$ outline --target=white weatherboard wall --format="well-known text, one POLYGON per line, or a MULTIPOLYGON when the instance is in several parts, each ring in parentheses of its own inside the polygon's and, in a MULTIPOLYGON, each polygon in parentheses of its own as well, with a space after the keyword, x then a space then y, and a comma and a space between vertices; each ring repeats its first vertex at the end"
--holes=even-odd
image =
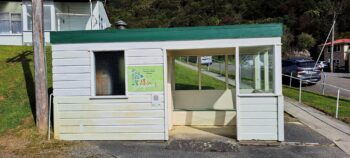
POLYGON ((254 96, 247 96, 245 97, 239 97, 239 108, 237 108, 237 113, 239 113, 238 117, 237 126, 238 140, 278 140, 278 97, 272 96, 260 96, 262 97, 254 96))
MULTIPOLYGON (((171 68, 166 69, 167 63, 165 55, 160 48, 164 50, 185 49, 224 48, 229 48, 236 47, 236 68, 239 68, 239 46, 264 46, 275 45, 275 61, 274 68, 275 92, 272 94, 256 94, 256 96, 244 96, 239 94, 239 89, 234 93, 237 111, 236 117, 237 121, 237 139, 242 140, 276 140, 283 141, 283 100, 280 77, 281 73, 280 45, 281 39, 280 37, 268 38, 231 39, 180 41, 146 42, 132 42, 98 43, 74 44, 57 44, 52 46, 53 51, 54 109, 55 138, 60 139, 73 140, 98 140, 164 140, 168 139, 167 126, 171 127, 172 109, 169 105, 164 106, 165 101, 173 99, 169 93, 165 92, 158 92, 162 97, 162 104, 159 106, 153 106, 151 97, 153 93, 128 93, 128 99, 91 99, 91 62, 91 54, 88 50, 104 51, 125 50, 128 65, 164 65, 165 75, 164 80, 170 85, 166 71, 170 72, 171 68)), ((239 71, 236 71, 236 77, 239 77, 239 71)), ((237 86, 240 80, 236 80, 237 86)))
MULTIPOLYGON (((56 139, 71 140, 167 140, 168 138, 165 126, 165 120, 164 92, 135 92, 131 93, 127 92, 127 98, 124 99, 118 98, 91 99, 92 78, 93 79, 91 66, 92 66, 91 53, 88 51, 53 51, 53 77, 54 99, 54 131, 56 139), (152 105, 152 94, 159 94, 161 103, 162 104, 152 105)), ((126 61, 126 66, 145 65, 164 65, 163 52, 161 49, 135 49, 125 51, 126 61)))

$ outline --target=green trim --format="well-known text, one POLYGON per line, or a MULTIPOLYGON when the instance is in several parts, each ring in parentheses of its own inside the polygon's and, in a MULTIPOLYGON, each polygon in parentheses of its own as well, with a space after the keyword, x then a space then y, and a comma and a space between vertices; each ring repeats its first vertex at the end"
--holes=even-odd
POLYGON ((283 33, 283 24, 248 24, 246 25, 238 25, 216 26, 183 27, 173 28, 153 28, 137 29, 115 30, 101 30, 79 31, 73 31, 51 32, 51 40, 50 40, 52 44, 85 43, 92 43, 115 42, 139 42, 162 41, 177 41, 196 40, 219 39, 251 38, 277 37, 281 37, 283 33))

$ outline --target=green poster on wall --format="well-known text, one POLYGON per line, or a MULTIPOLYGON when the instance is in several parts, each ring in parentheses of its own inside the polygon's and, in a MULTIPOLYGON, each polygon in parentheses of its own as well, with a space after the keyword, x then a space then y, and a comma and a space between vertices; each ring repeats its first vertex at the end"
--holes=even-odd
POLYGON ((131 92, 154 92, 163 91, 164 89, 164 82, 163 77, 164 79, 163 72, 163 66, 128 66, 128 73, 127 71, 128 77, 128 91, 131 92))

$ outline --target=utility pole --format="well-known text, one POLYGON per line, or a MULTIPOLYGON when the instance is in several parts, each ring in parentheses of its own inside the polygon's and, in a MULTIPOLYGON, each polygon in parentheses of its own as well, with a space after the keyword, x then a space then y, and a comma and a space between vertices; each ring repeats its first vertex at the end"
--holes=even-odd
POLYGON ((48 128, 48 96, 47 87, 46 60, 44 47, 43 14, 43 0, 32 0, 33 34, 32 38, 33 38, 34 57, 35 75, 35 92, 36 114, 36 125, 39 130, 39 132, 44 133, 48 128))
POLYGON ((335 17, 336 13, 334 13, 333 24, 332 34, 331 49, 331 56, 330 67, 332 74, 334 71, 334 43, 335 25, 336 22, 335 17))

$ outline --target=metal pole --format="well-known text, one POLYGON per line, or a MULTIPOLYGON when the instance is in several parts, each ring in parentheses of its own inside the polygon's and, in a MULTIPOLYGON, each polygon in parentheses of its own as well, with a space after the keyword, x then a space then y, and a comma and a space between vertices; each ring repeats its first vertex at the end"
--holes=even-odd
POLYGON ((290 77, 289 87, 291 87, 292 83, 292 79, 293 75, 292 77, 293 73, 294 72, 291 72, 290 77))
POLYGON ((336 109, 336 118, 338 118, 339 106, 339 99, 340 93, 340 89, 338 89, 337 96, 336 109))
POLYGON ((322 89, 322 93, 324 96, 325 92, 325 84, 326 78, 326 74, 323 73, 324 77, 323 82, 322 86, 323 84, 322 89))
POLYGON ((48 101, 47 82, 46 59, 45 55, 44 42, 43 8, 43 0, 32 0, 33 30, 33 37, 32 35, 33 41, 34 56, 35 78, 35 85, 36 117, 35 115, 36 121, 36 125, 40 132, 43 133, 47 131, 48 127, 48 101))
POLYGON ((302 79, 300 79, 299 82, 299 102, 301 102, 301 95, 302 89, 301 91, 302 83, 302 79))

